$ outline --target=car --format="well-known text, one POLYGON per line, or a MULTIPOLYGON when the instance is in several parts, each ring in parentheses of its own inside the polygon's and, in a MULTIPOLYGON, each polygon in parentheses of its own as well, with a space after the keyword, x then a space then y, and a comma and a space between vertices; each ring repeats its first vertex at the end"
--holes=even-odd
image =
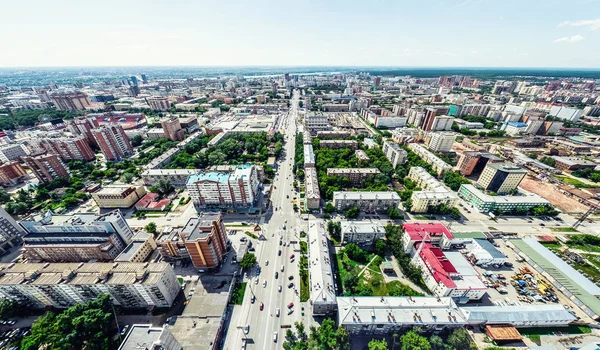
POLYGON ((276 317, 279 317, 280 313, 280 309, 278 307, 276 310, 276 317))
POLYGON ((259 266, 256 271, 256 276, 259 276, 261 272, 261 268, 259 266))
POLYGON ((256 298, 254 295, 251 297, 251 303, 253 304, 255 302, 256 298))
POLYGON ((261 302, 260 305, 259 309, 261 310, 259 311, 263 311, 264 307, 264 303, 261 302))
POLYGON ((278 252, 278 256, 281 256, 282 252, 280 249, 278 252))
POLYGON ((281 292, 282 292, 282 285, 279 285, 278 287, 278 291, 281 292))
POLYGON ((278 335, 276 331, 274 333, 274 339, 273 337, 275 343, 276 341, 277 343, 277 335, 278 335))
POLYGON ((294 259, 295 255, 293 254, 291 254, 290 257, 290 259, 294 259))
POLYGON ((249 325, 246 325, 244 328, 244 334, 246 334, 246 336, 249 332, 249 325))
POLYGON ((290 315, 294 312, 294 309, 292 308, 290 309, 289 309, 287 314, 290 315))
POLYGON ((538 224, 541 226, 545 226, 545 224, 543 223, 538 224))
POLYGON ((129 329, 130 325, 125 325, 122 329, 120 333, 121 336, 125 336, 123 335, 127 334, 127 332, 129 329))
POLYGON ((258 284, 259 280, 257 277, 255 280, 255 284, 258 284))
POLYGON ((263 287, 264 289, 267 285, 267 281, 266 278, 263 282, 263 287))
POLYGON ((289 195, 285 196, 288 198, 286 199, 289 199, 289 195))
POLYGON ((293 288, 294 287, 294 283, 292 282, 288 284, 288 288, 293 288))
POLYGON ((289 279, 290 281, 294 279, 294 277, 295 276, 291 275, 288 277, 288 281, 289 279))
POLYGON ((267 259, 265 262, 265 266, 268 266, 269 262, 267 259))
POLYGON ((284 272, 284 265, 281 265, 281 272, 284 272))
POLYGON ((279 243, 280 247, 283 243, 282 240, 280 240, 279 243))
POLYGON ((292 308, 294 305, 294 303, 292 302, 287 305, 288 308, 292 308))

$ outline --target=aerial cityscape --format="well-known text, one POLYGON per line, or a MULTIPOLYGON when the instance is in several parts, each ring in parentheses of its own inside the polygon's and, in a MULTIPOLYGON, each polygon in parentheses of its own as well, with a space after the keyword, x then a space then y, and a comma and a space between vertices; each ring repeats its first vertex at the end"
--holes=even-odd
POLYGON ((67 0, 59 5, 37 0, 4 4, 0 32, 4 50, 0 58, 0 349, 121 350, 307 350, 600 350, 600 20, 585 15, 600 13, 600 2, 593 0, 494 3, 478 0, 404 2, 374 1, 273 3, 268 1, 215 3, 115 1, 87 4, 67 0))

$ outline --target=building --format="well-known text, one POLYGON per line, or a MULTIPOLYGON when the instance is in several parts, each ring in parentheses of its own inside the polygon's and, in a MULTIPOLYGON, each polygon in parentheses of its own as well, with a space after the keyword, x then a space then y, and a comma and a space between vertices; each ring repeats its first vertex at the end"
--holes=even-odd
POLYGON ((138 263, 145 262, 148 258, 154 251, 158 247, 152 235, 142 232, 141 232, 132 237, 132 242, 113 260, 116 262, 133 262, 138 263))
POLYGON ((357 159, 359 164, 362 163, 367 163, 371 160, 370 159, 364 150, 356 150, 355 153, 355 155, 357 159))
POLYGON ((161 128, 153 128, 147 130, 146 134, 148 138, 148 139, 153 140, 157 139, 166 138, 166 136, 164 130, 161 128))
POLYGON ((66 92, 58 92, 50 94, 51 101, 52 101, 58 110, 72 111, 81 110, 85 110, 91 105, 90 101, 88 97, 85 93, 78 91, 70 91, 66 92))
POLYGON ((549 112, 549 115, 560 119, 567 120, 573 122, 577 122, 583 114, 583 110, 578 109, 574 108, 570 108, 561 106, 552 106, 549 112))
POLYGON ((18 183, 23 181, 27 177, 27 173, 21 165, 17 162, 13 162, 1 165, 0 166, 0 184, 6 187, 13 186, 18 183))
POLYGON ((501 126, 500 130, 501 130, 505 131, 507 135, 511 136, 515 136, 523 134, 525 134, 528 127, 529 126, 525 123, 514 121, 510 121, 512 122, 506 122, 501 126))
POLYGON ((0 206, 0 254, 4 255, 6 253, 12 248, 21 242, 21 238, 25 233, 21 226, 2 208, 0 206))
POLYGON ((407 156, 407 152, 403 149, 397 144, 386 139, 383 143, 383 151, 386 157, 391 163, 394 170, 398 165, 403 164, 406 160, 407 156))
POLYGON ((147 193, 144 186, 120 185, 109 185, 104 187, 99 192, 92 193, 92 197, 96 203, 101 209, 108 208, 130 208, 147 193))
POLYGON ((199 174, 202 171, 199 169, 147 169, 142 172, 141 176, 146 186, 152 186, 160 180, 166 180, 170 182, 175 187, 183 187, 187 184, 188 180, 191 175, 199 174))
POLYGON ((117 350, 182 350, 182 347, 171 332, 168 327, 155 327, 150 324, 134 324, 128 332, 125 338, 117 350))
POLYGON ((227 243, 226 230, 223 221, 222 213, 212 213, 202 212, 199 217, 191 217, 181 231, 180 235, 184 240, 185 247, 195 268, 202 270, 208 270, 217 269, 222 263, 227 251, 227 243))
POLYGON ((435 124, 435 129, 434 126, 434 122, 437 116, 442 116, 450 111, 448 107, 438 108, 433 107, 429 107, 425 109, 424 114, 421 118, 420 123, 416 123, 412 122, 410 116, 408 122, 417 126, 426 131, 445 130, 446 126, 450 120, 450 127, 447 129, 450 130, 454 118, 450 117, 444 116, 445 118, 439 119, 435 124), (449 120, 447 118, 450 118, 449 120))
POLYGON ((510 163, 488 163, 481 174, 476 184, 486 190, 494 192, 498 194, 504 194, 516 190, 522 180, 527 174, 527 170, 510 163))
POLYGON ((95 263, 6 263, 0 264, 0 297, 15 301, 29 308, 44 308, 49 307, 66 308, 93 300, 104 294, 108 294, 115 305, 125 308, 151 308, 158 307, 167 308, 171 307, 181 287, 172 267, 167 263, 95 263))
POLYGON ((375 121, 373 124, 378 128, 395 128, 402 127, 406 126, 408 118, 403 116, 386 116, 376 115, 375 117, 375 121))
POLYGON ((411 180, 415 182, 416 186, 421 188, 421 191, 413 191, 411 198, 411 205, 410 210, 414 213, 427 213, 431 208, 443 205, 450 207, 455 207, 458 201, 457 195, 452 191, 448 189, 432 176, 422 167, 411 167, 408 176, 411 180))
POLYGON ((401 201, 400 197, 396 192, 392 191, 366 192, 368 191, 345 191, 341 192, 333 192, 333 206, 339 211, 344 211, 352 207, 356 207, 361 211, 369 213, 378 212, 387 212, 390 207, 398 207, 401 201))
POLYGON ((343 177, 347 178, 354 184, 359 184, 365 179, 371 176, 375 176, 381 173, 378 168, 327 168, 327 176, 343 177))
POLYGON ((60 160, 58 156, 53 154, 34 157, 23 157, 23 159, 26 164, 32 171, 40 183, 46 183, 58 178, 69 179, 70 175, 64 163, 60 160))
POLYGON ((555 156, 551 158, 553 158, 556 162, 554 167, 558 169, 571 171, 581 169, 587 169, 589 168, 594 169, 598 164, 594 163, 594 162, 579 158, 573 157, 563 157, 555 156))
POLYGON ((447 171, 451 171, 452 167, 441 159, 426 149, 422 145, 415 143, 410 143, 408 146, 411 151, 412 151, 420 157, 426 162, 431 165, 433 170, 440 176, 447 171))
POLYGON ((494 265, 498 265, 503 266, 505 262, 509 259, 502 253, 491 243, 486 239, 476 238, 478 239, 473 239, 465 245, 468 252, 468 256, 475 264, 483 266, 494 265))
POLYGON ((429 150, 433 152, 440 152, 445 153, 450 152, 456 138, 456 134, 448 132, 435 132, 431 133, 428 145, 429 150))
POLYGON ((145 194, 135 205, 135 211, 163 211, 171 204, 171 200, 167 198, 159 199, 159 193, 149 193, 145 194))
POLYGON ((331 126, 328 120, 328 116, 322 113, 318 112, 314 113, 315 112, 310 112, 305 116, 304 121, 305 128, 311 133, 316 135, 317 131, 331 130, 331 126))
POLYGON ((129 139, 120 125, 114 124, 110 124, 94 129, 91 131, 96 143, 100 148, 107 161, 119 161, 132 155, 133 153, 133 148, 129 139))
POLYGON ((149 105, 151 109, 161 111, 166 111, 170 109, 171 108, 171 104, 167 97, 166 97, 154 96, 156 97, 151 97, 146 100, 149 105))
POLYGON ((335 285, 334 276, 333 265, 330 259, 328 239, 324 220, 310 220, 308 232, 307 236, 308 240, 308 256, 309 276, 310 298, 310 306, 312 306, 312 312, 313 316, 322 316, 332 314, 337 310, 335 285))
POLYGON ((347 148, 352 150, 354 151, 358 149, 358 142, 354 140, 320 140, 319 145, 320 148, 324 148, 339 149, 347 148))
POLYGON ((210 172, 190 176, 186 186, 197 210, 209 208, 216 209, 235 209, 239 210, 244 208, 249 209, 253 208, 257 204, 259 193, 259 188, 260 182, 258 178, 256 166, 249 164, 237 167, 232 173, 210 172))
POLYGON ((423 279, 429 290, 435 295, 439 297, 452 297, 462 303, 470 301, 479 300, 487 293, 487 288, 479 275, 460 252, 452 251, 447 251, 443 252, 440 248, 426 242, 422 242, 415 245, 416 250, 413 258, 412 263, 423 271, 423 279))
POLYGON ((315 157, 313 147, 311 144, 305 144, 303 145, 304 159, 304 166, 306 170, 306 168, 315 167, 315 157))
POLYGON ((21 157, 28 156, 30 153, 26 146, 22 144, 10 144, 0 148, 0 161, 5 164, 15 161, 20 161, 21 157))
POLYGON ((461 156, 457 164, 456 169, 464 176, 468 176, 472 175, 477 176, 483 171, 488 163, 499 163, 504 162, 504 160, 490 153, 478 151, 465 151, 461 156))
POLYGON ((320 192, 318 183, 317 170, 313 167, 311 168, 305 168, 305 192, 306 208, 310 210, 311 209, 318 209, 320 206, 320 192))
POLYGON ((104 215, 84 214, 54 218, 48 214, 40 221, 23 221, 19 223, 26 233, 23 247, 24 255, 31 260, 49 262, 83 262, 92 260, 105 261, 110 261, 117 257, 132 241, 133 233, 123 217, 117 209, 104 215))
POLYGON ((95 153, 91 148, 87 138, 81 134, 72 138, 57 138, 53 139, 49 138, 43 140, 43 145, 47 152, 58 155, 64 161, 77 160, 90 161, 95 159, 95 153))
POLYGON ((100 126, 100 125, 95 117, 85 116, 79 116, 81 117, 76 117, 68 122, 67 125, 68 130, 77 135, 81 135, 85 137, 88 141, 96 145, 96 141, 93 136, 91 130, 100 126))
POLYGON ((489 113, 491 109, 491 105, 487 104, 467 104, 460 106, 451 106, 450 109, 449 115, 460 117, 468 115, 479 116, 485 116, 489 113), (456 107, 454 109, 451 107, 456 107))
POLYGON ((464 184, 459 188, 458 195, 474 208, 481 212, 485 213, 497 211, 501 213, 506 212, 510 212, 516 210, 527 210, 539 206, 551 206, 550 202, 536 195, 524 196, 494 196, 488 195, 476 188, 474 185, 464 184))
POLYGON ((455 118, 448 116, 439 116, 439 115, 434 117, 433 121, 429 129, 425 129, 425 131, 450 131, 454 122, 455 118))
POLYGON ((194 115, 186 117, 180 118, 179 119, 179 123, 180 121, 181 128, 183 128, 186 134, 191 134, 195 132, 200 129, 200 126, 198 122, 198 118, 194 115))
POLYGON ((327 130, 323 131, 319 131, 317 132, 317 136, 320 140, 333 139, 344 139, 348 138, 352 136, 352 132, 348 131, 334 130, 327 130))
POLYGON ((403 245, 406 253, 412 255, 414 255, 417 248, 416 245, 420 243, 430 243, 444 250, 450 248, 454 239, 454 237, 447 227, 442 222, 415 222, 413 223, 407 223, 403 224, 404 232, 402 236, 403 245))
POLYGON ((178 118, 172 118, 170 119, 162 120, 161 125, 165 135, 165 137, 172 141, 183 141, 185 132, 182 128, 180 122, 178 118))
POLYGON ((385 231, 383 226, 379 222, 363 221, 341 221, 341 240, 343 244, 353 243, 362 244, 371 244, 375 242, 375 240, 382 240, 385 236, 385 231))

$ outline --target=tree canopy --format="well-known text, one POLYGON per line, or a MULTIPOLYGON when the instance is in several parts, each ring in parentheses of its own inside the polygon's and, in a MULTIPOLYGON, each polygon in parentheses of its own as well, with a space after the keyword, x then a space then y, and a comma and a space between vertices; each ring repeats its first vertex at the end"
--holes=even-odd
POLYGON ((350 350, 350 342, 349 337, 345 328, 341 327, 336 328, 333 320, 328 318, 323 321, 319 327, 311 326, 308 335, 303 324, 296 322, 294 326, 294 330, 290 329, 286 331, 283 347, 286 350, 350 350))

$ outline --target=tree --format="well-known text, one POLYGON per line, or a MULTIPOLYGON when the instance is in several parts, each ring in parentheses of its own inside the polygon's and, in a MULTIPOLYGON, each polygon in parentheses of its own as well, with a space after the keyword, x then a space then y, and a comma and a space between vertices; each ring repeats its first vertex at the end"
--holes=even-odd
POLYGON ((539 161, 549 166, 554 167, 555 167, 556 163, 556 161, 554 158, 546 156, 542 157, 539 161))
POLYGON ((368 344, 368 350, 387 350, 388 348, 387 342, 385 339, 377 340, 376 339, 372 339, 368 344))
POLYGON ((256 264, 256 260, 257 260, 256 256, 252 253, 249 253, 245 254, 242 260, 239 264, 243 269, 245 269, 250 268, 256 264))
POLYGON ((382 257, 385 255, 386 248, 387 246, 384 240, 379 239, 375 241, 374 248, 375 254, 382 257))
POLYGON ((26 213, 29 211, 29 207, 26 203, 22 202, 9 202, 8 204, 7 202, 5 209, 9 214, 14 215, 21 215, 26 213))
POLYGON ((133 181, 135 175, 129 172, 125 172, 122 176, 120 180, 124 183, 129 184, 133 181))
POLYGON ((429 338, 432 350, 444 350, 446 349, 446 345, 444 341, 440 336, 434 335, 429 338))
POLYGON ((325 208, 325 212, 328 213, 332 213, 336 211, 336 209, 331 202, 327 202, 325 208))
POLYGON ((401 215, 399 209, 395 206, 390 206, 388 210, 388 216, 392 219, 396 219, 400 217, 401 215))
POLYGON ((366 263, 368 259, 369 254, 364 250, 354 243, 351 243, 347 245, 343 248, 344 253, 350 258, 350 259, 360 263, 366 263))
POLYGON ((143 140, 142 136, 138 134, 131 138, 131 143, 133 147, 136 147, 141 145, 143 141, 143 140))
POLYGON ((359 209, 355 206, 354 206, 346 210, 345 214, 346 218, 350 219, 352 218, 356 218, 358 217, 360 213, 359 209))
POLYGON ((462 328, 458 328, 451 333, 446 342, 451 346, 456 349, 463 349, 467 350, 471 349, 476 350, 477 348, 474 342, 472 342, 470 337, 467 331, 462 328))
POLYGON ((174 191, 174 187, 169 180, 162 179, 158 181, 156 185, 152 186, 150 189, 151 192, 155 192, 163 196, 167 195, 174 191))
POLYGON ((9 195, 4 189, 0 188, 0 204, 4 204, 9 202, 11 199, 10 193, 9 195))
POLYGON ((150 222, 145 226, 145 230, 149 233, 154 234, 157 232, 157 226, 154 222, 150 222))
POLYGON ((402 345, 400 350, 431 350, 431 345, 428 340, 424 337, 419 335, 413 330, 411 330, 403 335, 400 339, 402 345))
POLYGON ((17 303, 9 299, 2 299, 0 302, 0 319, 5 320, 13 316, 18 307, 17 303))

